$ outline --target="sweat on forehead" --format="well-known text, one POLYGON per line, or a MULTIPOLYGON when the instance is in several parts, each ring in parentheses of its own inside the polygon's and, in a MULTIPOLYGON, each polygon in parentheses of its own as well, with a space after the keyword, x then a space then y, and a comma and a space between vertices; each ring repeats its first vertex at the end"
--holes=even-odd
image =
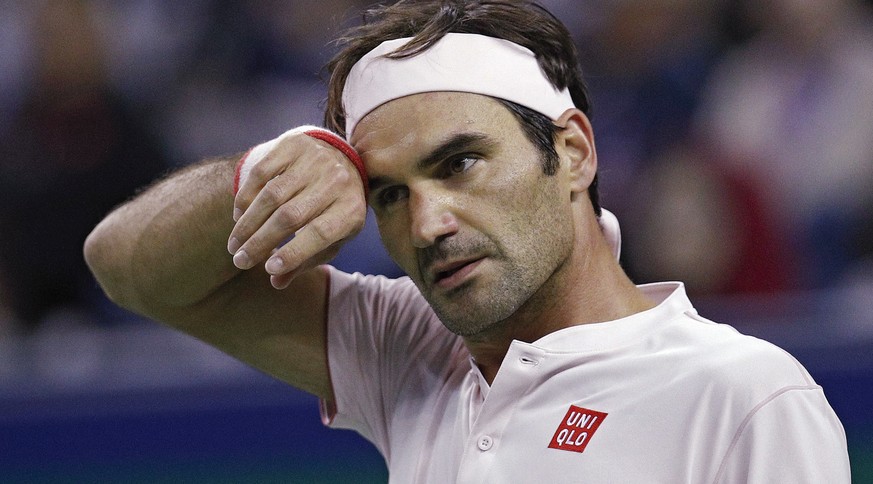
POLYGON ((555 120, 574 105, 567 88, 559 91, 548 79, 540 68, 534 55, 529 49, 505 40, 476 34, 449 33, 425 50, 413 56, 400 58, 391 58, 385 56, 400 49, 412 38, 403 38, 385 41, 361 58, 352 68, 345 83, 342 99, 346 115, 346 138, 350 139, 359 121, 375 108, 389 101, 413 94, 442 91, 465 92, 486 95, 510 101, 534 110, 555 120))

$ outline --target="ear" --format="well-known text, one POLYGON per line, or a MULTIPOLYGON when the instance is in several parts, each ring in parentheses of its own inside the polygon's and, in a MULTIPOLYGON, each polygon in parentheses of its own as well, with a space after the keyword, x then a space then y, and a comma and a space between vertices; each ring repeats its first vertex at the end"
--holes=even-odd
POLYGON ((555 123, 559 128, 556 138, 555 147, 561 160, 562 167, 567 170, 572 191, 578 193, 587 190, 593 180, 597 170, 597 158, 592 127, 590 121, 582 111, 574 108, 566 110, 555 123))

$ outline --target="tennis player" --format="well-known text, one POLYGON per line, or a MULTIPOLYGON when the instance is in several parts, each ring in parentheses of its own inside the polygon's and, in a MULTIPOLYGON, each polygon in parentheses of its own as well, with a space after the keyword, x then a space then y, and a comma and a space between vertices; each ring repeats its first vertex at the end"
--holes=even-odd
POLYGON ((848 483, 850 475, 844 430, 820 387, 797 360, 780 348, 699 316, 679 282, 634 285, 619 266, 620 235, 616 219, 599 205, 596 187, 598 162, 587 97, 574 46, 565 27, 543 8, 526 1, 404 1, 369 13, 367 23, 346 35, 332 63, 325 127, 297 127, 241 156, 207 161, 175 173, 111 213, 91 234, 84 249, 88 263, 109 296, 117 303, 194 336, 321 399, 325 425, 355 429, 384 455, 392 482, 533 483, 585 482, 746 483, 848 483), (327 264, 340 246, 362 228, 368 203, 374 210, 385 247, 408 276, 397 279, 344 273, 327 264))

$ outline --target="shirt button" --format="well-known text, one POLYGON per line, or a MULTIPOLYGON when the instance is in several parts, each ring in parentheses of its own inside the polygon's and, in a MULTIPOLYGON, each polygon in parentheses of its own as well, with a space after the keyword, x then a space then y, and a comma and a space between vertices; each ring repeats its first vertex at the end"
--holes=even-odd
POLYGON ((479 438, 478 443, 478 448, 483 451, 488 451, 492 447, 493 443, 493 439, 489 436, 486 435, 479 438))

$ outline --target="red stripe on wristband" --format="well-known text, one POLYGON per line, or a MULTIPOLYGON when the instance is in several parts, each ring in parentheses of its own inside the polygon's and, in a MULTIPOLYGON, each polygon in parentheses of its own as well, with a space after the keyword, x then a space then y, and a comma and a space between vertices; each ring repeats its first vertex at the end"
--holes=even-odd
POLYGON ((362 160, 354 148, 343 139, 337 135, 329 131, 323 130, 311 130, 303 133, 311 137, 324 141, 341 151, 352 163, 357 170, 362 181, 365 195, 365 200, 368 196, 369 189, 368 182, 368 176, 362 160))
POLYGON ((240 159, 236 164, 235 169, 232 188, 234 196, 238 193, 240 186, 241 171, 244 164, 246 160, 251 153, 253 148, 247 151, 240 159))
MULTIPOLYGON (((365 198, 367 198, 369 190, 367 173, 362 160, 352 146, 347 143, 344 139, 333 133, 327 130, 316 128, 301 132, 310 137, 326 142, 343 153, 346 157, 355 167, 358 172, 363 184, 365 198)), ((238 162, 236 166, 233 181, 233 192, 235 196, 238 192, 242 181, 242 172, 249 157, 255 148, 263 145, 259 145, 249 150, 238 162)), ((284 134, 291 134, 300 133, 300 130, 308 128, 303 126, 287 132, 284 134)))

